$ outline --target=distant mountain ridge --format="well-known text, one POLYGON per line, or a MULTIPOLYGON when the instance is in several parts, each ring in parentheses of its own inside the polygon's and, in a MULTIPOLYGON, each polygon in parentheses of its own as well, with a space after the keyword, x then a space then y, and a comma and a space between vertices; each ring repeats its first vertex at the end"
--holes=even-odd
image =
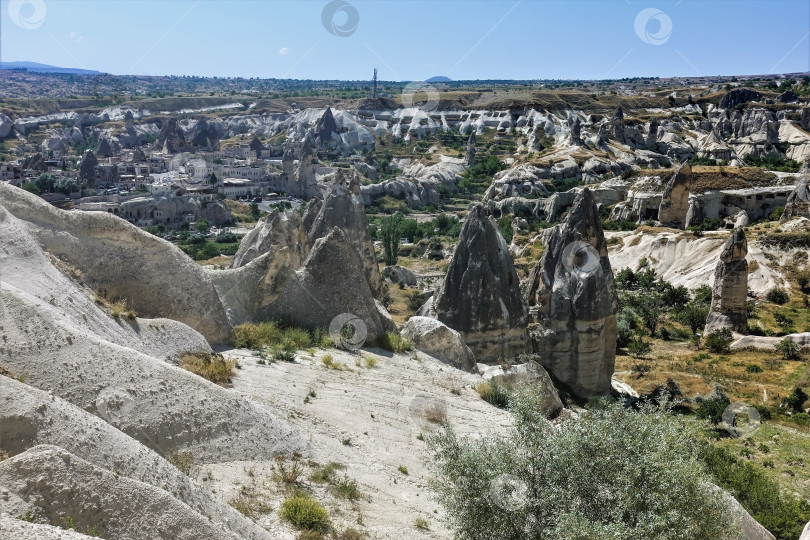
POLYGON ((0 62, 0 70, 14 70, 12 69, 26 70, 31 72, 52 73, 62 73, 75 74, 94 75, 101 74, 102 72, 91 70, 75 68, 66 68, 25 61, 18 61, 16 62, 0 62))
POLYGON ((435 76, 426 80, 425 82, 430 83, 437 83, 450 82, 454 82, 449 77, 443 76, 435 76))

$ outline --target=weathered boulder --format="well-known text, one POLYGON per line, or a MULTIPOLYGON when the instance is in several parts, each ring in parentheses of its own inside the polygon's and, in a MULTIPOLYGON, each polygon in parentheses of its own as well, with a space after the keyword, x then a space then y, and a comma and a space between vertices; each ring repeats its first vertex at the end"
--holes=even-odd
POLYGON ((284 211, 274 210, 269 214, 261 219, 253 229, 243 238, 238 250, 231 261, 230 268, 238 268, 245 265, 262 255, 286 247, 291 248, 297 260, 302 263, 309 251, 310 246, 309 239, 300 215, 297 211, 284 211))
POLYGON ((753 101, 762 101, 763 95, 757 91, 747 88, 737 88, 727 93, 721 100, 719 104, 719 108, 724 109, 729 109, 734 107, 737 105, 753 101))
POLYGON ((536 360, 531 360, 525 363, 508 366, 491 366, 479 365, 479 369, 483 378, 487 380, 492 380, 504 386, 513 388, 526 384, 539 389, 542 395, 541 412, 548 418, 555 418, 563 409, 563 405, 556 389, 547 371, 536 360))
POLYGON ((475 356, 459 333, 438 320, 433 318, 420 316, 412 316, 404 325, 401 332, 402 336, 408 339, 413 343, 415 348, 459 369, 466 371, 476 371, 475 356))
POLYGON ((527 298, 536 326, 530 329, 534 350, 542 364, 554 378, 566 386, 576 395, 583 398, 595 395, 608 395, 615 362, 617 297, 605 239, 597 206, 590 190, 585 188, 577 195, 565 221, 552 229, 544 255, 530 273, 527 289, 527 298))
POLYGON ((445 279, 436 294, 420 311, 420 315, 433 316, 461 334, 479 362, 487 363, 514 357, 527 351, 528 344, 526 332, 527 308, 520 294, 518 277, 506 244, 497 227, 485 213, 484 208, 479 202, 470 205, 470 210, 461 232, 458 245, 449 264, 445 279))
POLYGON ((401 266, 394 265, 385 267, 382 272, 382 276, 388 279, 393 283, 403 283, 408 286, 415 287, 417 284, 417 276, 410 270, 401 266))
POLYGON ((795 186, 793 190, 787 198, 783 214, 780 219, 780 223, 784 223, 796 217, 801 217, 810 218, 810 189, 808 186, 808 176, 803 176, 795 186))
POLYGON ((734 230, 723 248, 715 273, 711 307, 706 321, 705 334, 728 327, 731 331, 747 334, 748 330, 746 305, 747 295, 748 264, 746 259, 747 253, 747 242, 743 228, 739 228, 734 230))
MULTIPOLYGON (((329 234, 334 227, 341 229, 350 245, 359 255, 362 261, 363 270, 359 275, 364 275, 375 298, 380 298, 382 293, 382 280, 370 233, 363 200, 360 190, 359 178, 355 175, 350 178, 348 184, 344 179, 342 169, 338 169, 333 182, 309 231, 310 243, 314 244, 316 240, 329 234)), ((345 274, 344 279, 355 279, 353 274, 345 274)))
POLYGON ((658 220, 665 226, 683 228, 686 221, 687 214, 689 210, 689 198, 691 187, 692 172, 691 167, 688 163, 683 163, 676 171, 665 187, 659 207, 658 220))

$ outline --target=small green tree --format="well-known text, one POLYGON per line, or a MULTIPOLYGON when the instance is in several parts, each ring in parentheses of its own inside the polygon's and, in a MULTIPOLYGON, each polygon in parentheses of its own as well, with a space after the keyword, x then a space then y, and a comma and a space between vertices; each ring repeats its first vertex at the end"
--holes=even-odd
POLYGON ((691 301, 676 314, 678 321, 689 327, 693 334, 695 334, 704 329, 709 310, 709 306, 705 304, 695 301, 691 301))
POLYGON ((515 422, 503 436, 461 438, 449 425, 426 440, 436 468, 436 481, 432 483, 454 529, 456 538, 463 540, 549 538, 565 540, 600 538, 639 540, 653 538, 664 540, 688 538, 734 538, 733 517, 721 494, 706 485, 708 478, 703 464, 699 461, 696 428, 668 411, 645 405, 639 414, 614 405, 589 410, 581 419, 554 426, 542 415, 542 391, 526 388, 516 391, 509 404, 515 422))
POLYGON ((380 236, 383 244, 384 252, 384 262, 386 266, 391 266, 396 264, 398 259, 398 253, 400 233, 400 226, 403 220, 402 213, 397 213, 392 216, 386 217, 381 220, 380 231, 380 236))
POLYGON ((630 355, 636 358, 645 358, 652 350, 651 344, 643 339, 640 335, 630 342, 627 348, 630 355))
POLYGON ((725 353, 729 352, 729 347, 733 339, 733 336, 731 330, 727 328, 723 328, 712 332, 705 337, 705 346, 713 353, 725 353))
POLYGON ((35 195, 39 196, 42 192, 38 185, 34 182, 29 181, 22 184, 21 188, 26 191, 35 195))
POLYGON ((250 209, 251 215, 253 219, 259 221, 257 220, 261 217, 261 213, 257 203, 255 202, 251 202, 250 205, 250 209))
POLYGON ((799 345, 788 338, 784 338, 783 340, 774 345, 774 350, 782 355, 782 360, 797 360, 801 358, 799 345))
POLYGON ((196 222, 196 228, 198 232, 202 233, 206 233, 209 229, 209 223, 206 219, 201 219, 196 222))

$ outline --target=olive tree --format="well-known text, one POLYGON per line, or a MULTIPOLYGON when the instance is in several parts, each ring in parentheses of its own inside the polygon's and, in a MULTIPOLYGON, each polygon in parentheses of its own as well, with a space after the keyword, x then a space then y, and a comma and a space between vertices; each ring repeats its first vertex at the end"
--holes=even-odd
POLYGON ((640 412, 631 412, 613 404, 591 410, 580 419, 566 421, 554 428, 539 411, 542 398, 536 390, 522 389, 510 403, 514 424, 504 435, 488 435, 472 439, 460 437, 449 425, 427 439, 438 477, 433 485, 458 538, 465 540, 573 539, 638 539, 735 538, 733 518, 718 489, 712 489, 699 456, 696 435, 682 419, 664 410, 647 406, 640 412))

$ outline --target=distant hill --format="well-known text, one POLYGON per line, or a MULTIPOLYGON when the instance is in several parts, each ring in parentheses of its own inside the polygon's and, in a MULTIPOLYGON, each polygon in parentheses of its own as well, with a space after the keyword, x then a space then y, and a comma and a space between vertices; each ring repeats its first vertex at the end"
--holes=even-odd
POLYGON ((52 73, 59 73, 80 74, 91 75, 102 74, 98 71, 74 68, 66 68, 42 64, 34 62, 21 61, 17 62, 0 62, 0 70, 4 70, 23 69, 31 72, 52 73))
POLYGON ((454 82, 449 77, 443 76, 436 76, 428 79, 424 82, 433 83, 437 83, 454 82))

